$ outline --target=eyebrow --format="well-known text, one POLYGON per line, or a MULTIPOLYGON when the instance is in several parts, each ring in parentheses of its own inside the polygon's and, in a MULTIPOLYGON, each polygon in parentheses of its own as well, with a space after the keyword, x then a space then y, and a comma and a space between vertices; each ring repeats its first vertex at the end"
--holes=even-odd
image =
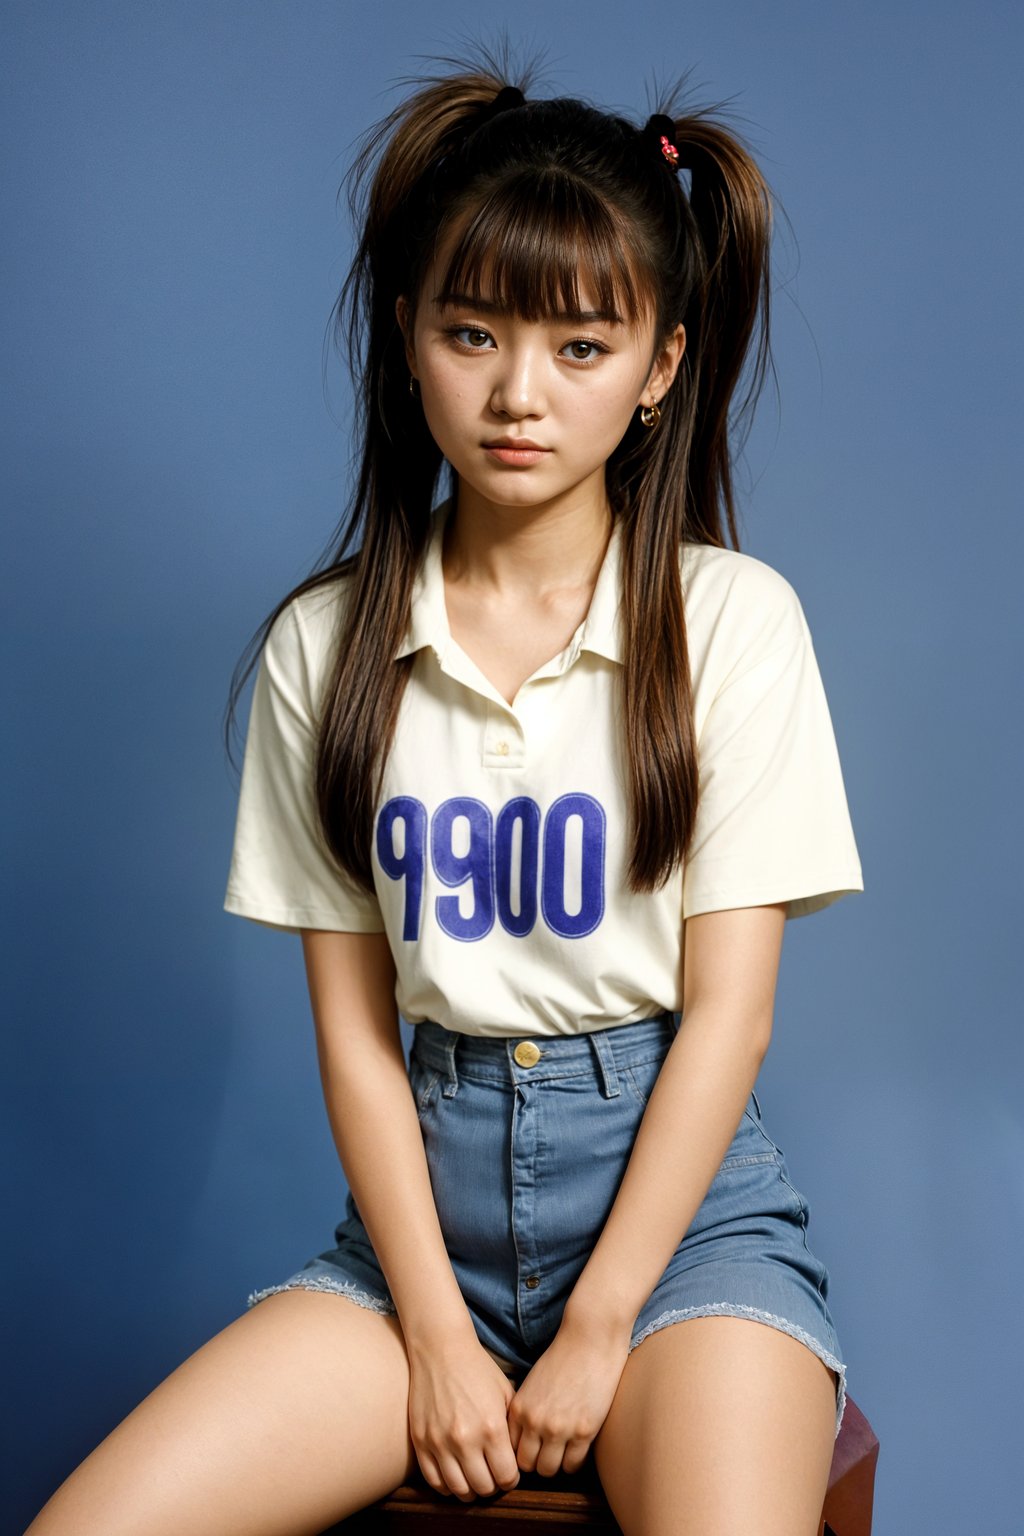
MULTIPOLYGON (((504 307, 491 300, 476 298, 466 294, 454 293, 445 298, 439 294, 434 296, 433 302, 440 309, 459 307, 477 310, 484 313, 504 313, 504 307)), ((555 313, 552 318, 558 321, 573 323, 604 321, 611 324, 623 324, 622 317, 615 311, 590 310, 573 313, 563 310, 555 313)))

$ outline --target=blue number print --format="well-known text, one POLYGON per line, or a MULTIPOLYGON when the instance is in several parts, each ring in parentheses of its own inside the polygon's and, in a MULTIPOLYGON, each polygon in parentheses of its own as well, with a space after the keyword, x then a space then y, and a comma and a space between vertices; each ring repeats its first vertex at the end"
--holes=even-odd
POLYGON ((592 932, 601 921, 604 909, 604 856, 606 817, 603 807, 595 797, 584 793, 570 793, 561 796, 552 804, 545 819, 543 841, 542 909, 545 922, 556 933, 563 937, 578 938, 592 932), (582 821, 582 844, 580 868, 581 904, 579 913, 567 913, 564 899, 566 864, 566 824, 570 816, 579 816, 582 821))
MULTIPOLYGON (((436 896, 434 911, 440 929, 460 942, 476 942, 493 930, 496 914, 504 930, 516 937, 527 937, 537 924, 538 906, 545 925, 561 938, 580 938, 596 930, 603 918, 605 907, 606 812, 594 796, 576 791, 556 798, 543 821, 539 805, 528 796, 518 796, 505 803, 494 822, 485 802, 470 796, 452 797, 441 803, 428 823, 431 868, 443 884, 456 889, 471 881, 471 911, 464 917, 459 893, 436 896), (469 829, 466 851, 456 852, 456 822, 462 818, 469 829), (516 863, 514 856, 516 828, 519 832, 518 911, 512 910, 516 863), (569 912, 566 901, 567 874, 571 888, 579 887, 579 911, 569 912), (569 856, 569 819, 578 817, 581 834, 576 852, 575 826, 569 856)), ((406 882, 402 939, 419 940, 427 853, 428 815, 424 804, 413 796, 395 796, 382 807, 377 821, 376 850, 382 871, 393 880, 406 882), (404 849, 400 856, 394 851, 395 822, 404 824, 404 849)))
POLYGON ((503 927, 514 936, 524 937, 532 931, 537 915, 537 889, 540 836, 540 810, 535 801, 526 796, 518 796, 507 802, 498 815, 495 832, 495 858, 498 914, 503 927), (517 824, 521 829, 521 847, 519 885, 519 915, 513 913, 511 903, 513 872, 513 836, 517 824))
POLYGON ((491 864, 492 832, 491 812, 481 800, 469 797, 454 797, 443 802, 434 815, 431 826, 431 855, 433 867, 442 883, 451 886, 462 886, 468 878, 472 880, 472 911, 468 917, 461 916, 459 895, 437 896, 435 906, 439 926, 454 938, 465 941, 479 940, 492 928, 494 921, 494 882, 491 864), (469 846, 466 854, 455 854, 453 847, 453 823, 457 817, 465 817, 469 824, 469 846))
POLYGON ((427 813, 421 801, 411 796, 397 796, 388 801, 381 810, 377 825, 376 843, 379 862, 385 873, 394 880, 405 878, 405 904, 402 936, 404 940, 416 940, 419 935, 419 920, 423 894, 427 813), (395 855, 393 830, 396 820, 404 823, 404 852, 401 857, 395 855))

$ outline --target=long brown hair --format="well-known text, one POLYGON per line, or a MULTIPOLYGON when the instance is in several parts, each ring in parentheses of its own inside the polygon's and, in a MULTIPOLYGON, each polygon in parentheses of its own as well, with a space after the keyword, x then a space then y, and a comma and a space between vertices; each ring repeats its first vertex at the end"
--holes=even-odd
POLYGON ((747 148, 706 106, 681 110, 682 79, 659 100, 691 184, 667 165, 650 130, 574 97, 530 100, 534 65, 516 71, 479 44, 477 60, 443 59, 453 70, 412 80, 416 89, 368 131, 346 179, 358 246, 333 313, 335 338, 346 347, 356 392, 361 462, 354 496, 326 565, 288 592, 256 633, 260 643, 241 676, 235 668, 226 715, 227 742, 237 698, 277 616, 299 593, 350 577, 320 719, 314 791, 325 842, 337 861, 369 894, 374 891, 371 854, 375 805, 413 655, 394 660, 409 623, 413 580, 427 544, 438 477, 444 461, 413 395, 394 303, 404 293, 414 308, 433 251, 461 218, 464 224, 442 276, 442 292, 480 293, 479 277, 486 266, 494 299, 525 320, 544 318, 559 307, 579 311, 578 277, 585 276, 600 304, 635 321, 654 312, 655 355, 680 320, 686 327, 687 347, 654 431, 644 430, 637 415, 605 467, 609 499, 622 527, 621 608, 625 646, 621 699, 632 829, 629 889, 650 892, 664 884, 688 849, 698 805, 698 764, 680 563, 684 541, 724 546, 723 521, 737 550, 729 410, 745 363, 754 362, 741 415, 753 407, 769 362, 769 267, 772 203, 767 184, 747 148), (512 83, 526 95, 523 105, 492 112, 497 92, 512 83), (361 548, 350 552, 361 524, 361 548))

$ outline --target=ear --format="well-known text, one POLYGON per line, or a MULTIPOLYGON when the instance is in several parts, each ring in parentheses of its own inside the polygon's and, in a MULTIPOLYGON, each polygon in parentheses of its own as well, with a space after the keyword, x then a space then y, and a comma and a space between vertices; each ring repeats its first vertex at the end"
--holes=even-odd
POLYGON ((404 338, 406 360, 411 372, 415 372, 415 356, 410 319, 410 312, 407 297, 403 294, 396 299, 396 318, 404 338))
POLYGON ((673 382, 685 351, 686 341, 685 327, 680 322, 658 353, 648 378, 640 404, 647 404, 662 400, 673 382))

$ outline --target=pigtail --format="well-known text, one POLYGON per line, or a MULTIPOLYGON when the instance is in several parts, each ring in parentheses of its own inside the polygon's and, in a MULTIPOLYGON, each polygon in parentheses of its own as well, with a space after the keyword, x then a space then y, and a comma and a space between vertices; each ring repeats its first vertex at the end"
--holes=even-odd
POLYGON ((692 293, 684 322, 694 354, 692 414, 693 430, 688 466, 690 536, 701 541, 721 543, 718 518, 723 512, 734 548, 739 546, 733 485, 730 409, 756 327, 758 335, 749 388, 737 412, 737 420, 751 410, 763 384, 769 357, 770 288, 768 275, 773 212, 769 188, 753 158, 737 138, 703 113, 673 120, 681 166, 690 168, 689 208, 702 251, 699 280, 692 293))
MULTIPOLYGON (((348 363, 353 382, 356 439, 361 445, 360 466, 349 508, 332 537, 328 562, 286 593, 252 637, 233 674, 224 723, 229 759, 235 705, 276 620, 289 604, 304 593, 345 580, 347 585, 330 673, 325 680, 315 761, 315 800, 323 842, 344 870, 371 895, 374 891, 371 846, 374 806, 413 657, 393 659, 409 625, 413 582, 429 536, 434 493, 443 460, 409 388, 402 339, 394 309, 396 296, 407 289, 413 249, 436 215, 435 194, 443 168, 458 155, 472 131, 522 93, 501 77, 501 63, 484 48, 482 68, 434 77, 368 130, 346 176, 348 206, 359 242, 332 314, 332 334, 348 363)), ((532 73, 532 64, 521 73, 525 85, 532 73)))
POLYGON ((633 891, 657 889, 686 855, 696 822, 700 786, 685 608, 680 576, 680 551, 685 542, 725 546, 723 519, 734 547, 739 546, 733 486, 730 408, 759 314, 763 320, 752 384, 740 413, 750 408, 760 389, 768 352, 768 265, 771 219, 768 189, 753 159, 729 130, 710 118, 710 107, 691 113, 653 112, 637 136, 637 162, 658 212, 661 240, 655 263, 664 272, 657 329, 666 337, 680 320, 686 329, 686 350, 655 431, 614 456, 608 482, 624 518, 622 614, 626 637, 623 697, 627 775, 634 833, 628 876, 633 891))
POLYGON ((445 166, 458 156, 470 134, 495 112, 505 82, 485 70, 435 79, 399 105, 368 136, 350 172, 349 197, 355 228, 362 230, 356 255, 335 309, 339 324, 348 315, 348 360, 357 388, 358 435, 365 445, 350 527, 362 523, 362 543, 351 569, 352 587, 338 644, 318 743, 315 790, 319 816, 328 846, 344 868, 370 892, 373 888, 371 838, 376 802, 403 695, 416 656, 392 660, 410 622, 413 582, 429 536, 433 497, 443 459, 408 383, 409 374, 394 306, 399 294, 408 290, 417 251, 436 229, 436 203, 445 166))
POLYGON ((441 457, 409 392, 402 337, 394 313, 395 298, 406 288, 418 245, 432 234, 436 220, 435 191, 441 170, 485 117, 503 83, 483 71, 435 79, 396 107, 368 133, 348 175, 348 200, 353 226, 361 232, 356 253, 335 308, 335 335, 343 343, 357 395, 358 435, 366 445, 356 503, 368 509, 383 502, 395 510, 407 532, 440 467, 441 457))

